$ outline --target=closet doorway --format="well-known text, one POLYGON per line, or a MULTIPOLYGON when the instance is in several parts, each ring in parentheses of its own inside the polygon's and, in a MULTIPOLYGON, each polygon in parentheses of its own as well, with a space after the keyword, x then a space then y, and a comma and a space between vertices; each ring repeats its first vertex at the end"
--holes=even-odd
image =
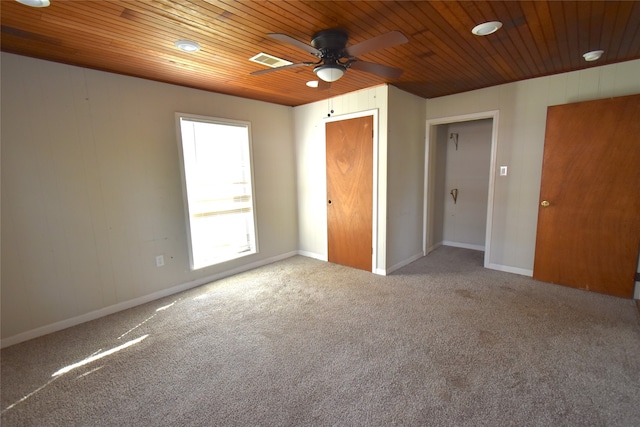
POLYGON ((498 111, 431 120, 427 121, 427 137, 425 155, 425 188, 423 250, 425 255, 442 245, 484 251, 484 265, 487 266, 489 262, 493 192, 495 171, 495 148, 497 137, 497 125, 498 111))

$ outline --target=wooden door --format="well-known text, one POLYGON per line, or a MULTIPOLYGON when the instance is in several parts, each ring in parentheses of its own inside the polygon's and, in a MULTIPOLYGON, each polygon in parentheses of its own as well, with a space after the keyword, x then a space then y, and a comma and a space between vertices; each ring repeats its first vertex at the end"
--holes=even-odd
POLYGON ((335 263, 369 271, 372 271, 372 222, 373 200, 373 115, 364 117, 326 123, 326 148, 328 243, 328 261, 335 263))
POLYGON ((632 297, 640 240, 640 95, 615 98, 549 107, 547 117, 536 247, 533 277, 539 280, 628 298, 632 297))

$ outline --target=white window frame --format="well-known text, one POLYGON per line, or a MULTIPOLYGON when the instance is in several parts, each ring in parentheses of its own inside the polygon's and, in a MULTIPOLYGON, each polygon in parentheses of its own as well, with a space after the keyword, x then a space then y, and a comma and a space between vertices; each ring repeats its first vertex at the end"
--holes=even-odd
POLYGON ((256 213, 254 173, 251 124, 247 121, 243 121, 176 112, 175 115, 180 169, 181 177, 183 201, 188 248, 189 260, 191 270, 198 270, 250 255, 255 254, 259 252, 257 219, 256 213), (186 120, 221 125, 242 127, 246 128, 247 132, 249 159, 251 194, 251 211, 253 219, 253 225, 254 247, 248 251, 217 258, 211 263, 204 265, 195 265, 194 249, 192 235, 192 229, 188 190, 185 166, 184 151, 182 135, 182 128, 181 124, 183 119, 186 120))

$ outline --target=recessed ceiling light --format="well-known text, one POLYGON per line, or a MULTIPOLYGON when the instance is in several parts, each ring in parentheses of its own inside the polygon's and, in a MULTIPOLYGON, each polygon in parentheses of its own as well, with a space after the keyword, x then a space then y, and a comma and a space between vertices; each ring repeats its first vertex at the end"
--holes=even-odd
POLYGON ((502 27, 502 23, 498 21, 490 21, 492 22, 487 22, 480 24, 476 26, 472 29, 472 34, 480 36, 485 36, 491 34, 495 32, 502 27))
POLYGON ((313 88, 317 88, 319 84, 319 82, 317 80, 307 81, 306 84, 307 86, 313 88))
POLYGON ((196 42, 188 40, 179 40, 174 43, 176 47, 183 51, 191 53, 196 52, 200 50, 200 45, 196 42))
POLYGON ((583 58, 587 61, 593 61, 597 60, 601 57, 604 52, 603 50, 594 50, 596 51, 591 51, 584 54, 583 53, 583 58))
POLYGON ((46 7, 50 6, 50 1, 48 0, 15 0, 18 2, 25 5, 32 7, 46 7))

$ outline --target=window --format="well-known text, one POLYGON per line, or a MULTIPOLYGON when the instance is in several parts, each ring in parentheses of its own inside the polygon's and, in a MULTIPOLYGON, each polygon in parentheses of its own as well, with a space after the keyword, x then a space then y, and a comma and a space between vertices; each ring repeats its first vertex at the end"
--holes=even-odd
POLYGON ((257 252, 255 221, 255 210, 252 186, 250 123, 180 114, 176 114, 182 164, 183 187, 186 212, 190 260, 192 269, 198 269, 247 255, 257 252))

